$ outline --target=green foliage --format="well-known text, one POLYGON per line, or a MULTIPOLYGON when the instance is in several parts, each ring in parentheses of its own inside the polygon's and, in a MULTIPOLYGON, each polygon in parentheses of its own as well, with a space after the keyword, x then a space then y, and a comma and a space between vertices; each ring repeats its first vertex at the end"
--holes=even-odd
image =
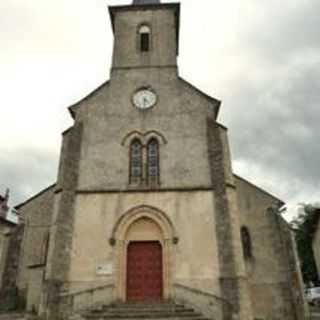
POLYGON ((309 284, 311 282, 314 284, 318 284, 319 282, 317 270, 312 247, 312 238, 314 234, 315 230, 317 226, 319 213, 317 213, 315 208, 310 205, 303 205, 303 209, 298 216, 298 217, 291 222, 291 226, 295 231, 295 239, 297 244, 297 248, 300 260, 303 279, 305 284, 309 284))

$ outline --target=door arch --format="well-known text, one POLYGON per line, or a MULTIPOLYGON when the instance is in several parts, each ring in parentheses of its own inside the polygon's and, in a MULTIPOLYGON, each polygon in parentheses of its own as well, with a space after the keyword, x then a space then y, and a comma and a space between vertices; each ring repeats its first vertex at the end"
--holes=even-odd
POLYGON ((116 268, 115 291, 116 299, 123 301, 127 301, 127 274, 128 250, 130 243, 144 243, 157 242, 161 245, 162 271, 162 299, 167 300, 172 299, 172 262, 171 255, 173 243, 177 243, 177 238, 175 234, 174 229, 168 217, 161 212, 153 208, 147 207, 140 207, 129 211, 119 219, 114 227, 111 240, 115 247, 116 262, 117 260, 116 268))

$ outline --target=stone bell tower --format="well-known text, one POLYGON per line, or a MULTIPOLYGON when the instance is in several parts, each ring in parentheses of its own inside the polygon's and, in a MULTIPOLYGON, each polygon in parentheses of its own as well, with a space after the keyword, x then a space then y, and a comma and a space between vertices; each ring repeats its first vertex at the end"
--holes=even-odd
POLYGON ((151 67, 155 68, 164 67, 177 67, 177 62, 179 31, 179 5, 174 3, 160 4, 160 1, 152 0, 135 0, 131 6, 114 6, 109 8, 114 34, 114 45, 112 66, 112 70, 121 69, 125 69, 129 71, 133 68, 151 67))

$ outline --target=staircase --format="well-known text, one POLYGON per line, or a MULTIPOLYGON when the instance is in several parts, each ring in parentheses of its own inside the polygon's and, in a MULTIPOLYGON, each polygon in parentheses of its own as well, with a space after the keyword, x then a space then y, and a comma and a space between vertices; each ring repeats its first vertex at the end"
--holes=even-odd
POLYGON ((81 314, 82 319, 91 320, 136 320, 141 319, 168 320, 209 320, 200 313, 191 308, 185 306, 181 304, 169 303, 154 303, 152 304, 114 304, 106 306, 102 306, 85 312, 81 314))

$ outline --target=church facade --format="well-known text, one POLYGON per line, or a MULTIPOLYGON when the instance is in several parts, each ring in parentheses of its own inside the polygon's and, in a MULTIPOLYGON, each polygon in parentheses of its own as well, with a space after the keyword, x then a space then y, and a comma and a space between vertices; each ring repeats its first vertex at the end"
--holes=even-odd
POLYGON ((289 227, 278 213, 282 201, 233 173, 228 140, 228 130, 217 121, 221 102, 205 94, 180 77, 178 71, 180 5, 176 3, 164 3, 143 0, 124 6, 113 6, 109 8, 114 36, 114 49, 110 80, 69 109, 75 124, 64 133, 57 182, 37 195, 16 207, 20 213, 22 226, 17 237, 20 241, 13 281, 18 293, 17 298, 26 308, 48 319, 65 318, 81 309, 89 308, 100 303, 182 301, 195 307, 213 319, 280 319, 285 320, 304 319, 306 310, 296 252, 289 227))

